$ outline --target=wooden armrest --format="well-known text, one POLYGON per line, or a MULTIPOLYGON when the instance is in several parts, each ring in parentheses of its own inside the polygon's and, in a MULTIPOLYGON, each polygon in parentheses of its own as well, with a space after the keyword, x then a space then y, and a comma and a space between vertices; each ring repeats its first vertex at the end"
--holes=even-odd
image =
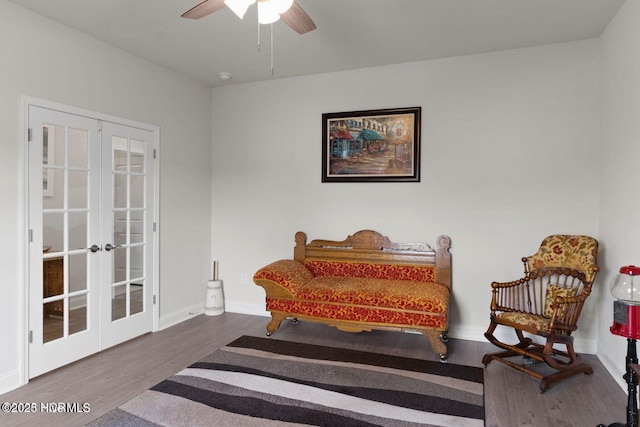
POLYGON ((491 285, 493 289, 498 289, 509 288, 519 286, 526 282, 526 278, 522 278, 517 280, 508 282, 492 282, 491 285))
POLYGON ((554 300, 554 304, 559 305, 569 305, 579 303, 583 303, 586 299, 588 296, 588 294, 583 294, 575 296, 555 296, 554 300))
POLYGON ((585 301, 589 294, 580 294, 582 295, 568 297, 556 296, 554 299, 554 307, 549 326, 550 330, 554 331, 555 330, 559 331, 570 332, 577 329, 577 321, 585 301))
MULTIPOLYGON (((492 282, 491 286, 492 286, 491 315, 495 315, 496 311, 521 311, 525 312, 529 310, 524 305, 506 306, 504 305, 505 299, 499 297, 499 294, 503 294, 509 292, 517 292, 515 291, 508 291, 508 289, 517 288, 527 282, 527 278, 522 278, 517 280, 508 282, 492 282)), ((514 300, 508 299, 512 302, 514 300)))

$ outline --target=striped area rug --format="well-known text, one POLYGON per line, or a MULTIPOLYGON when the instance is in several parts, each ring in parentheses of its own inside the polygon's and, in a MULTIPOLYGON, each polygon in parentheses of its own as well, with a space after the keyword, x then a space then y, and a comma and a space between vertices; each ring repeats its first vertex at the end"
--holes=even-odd
POLYGON ((484 426, 483 370, 479 368, 344 349, 282 341, 270 338, 244 336, 167 379, 93 422, 88 426, 283 426, 292 425, 347 426, 484 426))

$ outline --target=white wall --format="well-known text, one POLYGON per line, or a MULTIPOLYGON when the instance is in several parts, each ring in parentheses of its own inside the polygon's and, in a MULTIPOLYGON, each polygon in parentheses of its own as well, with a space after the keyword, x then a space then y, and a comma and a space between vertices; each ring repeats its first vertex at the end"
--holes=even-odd
MULTIPOLYGON (((627 1, 623 5, 602 36, 602 100, 601 173, 600 236, 604 246, 601 279, 608 285, 621 266, 640 263, 640 74, 640 3, 627 1)), ((600 313, 598 355, 621 384, 625 368, 626 338, 610 334, 609 329, 613 321, 613 298, 606 289, 599 303, 600 313)))
MULTIPOLYGON (((212 259, 219 260, 228 311, 264 312, 262 289, 251 283, 251 276, 260 266, 279 258, 291 258, 294 232, 302 229, 312 238, 342 238, 364 227, 379 230, 395 241, 434 241, 438 234, 448 234, 453 240, 454 279, 453 336, 480 340, 487 325, 490 281, 517 278, 521 272, 520 257, 531 254, 545 235, 553 233, 584 233, 599 237, 602 245, 600 287, 607 284, 613 268, 636 261, 638 225, 632 221, 637 201, 630 197, 637 179, 620 171, 635 169, 639 149, 632 143, 637 134, 638 78, 638 5, 627 1, 605 34, 602 71, 603 93, 600 101, 599 40, 595 40, 218 88, 213 90, 212 104, 208 88, 0 0, 0 147, 0 192, 3 201, 0 210, 0 269, 3 273, 3 308, 0 312, 0 339, 5 344, 0 355, 0 392, 16 386, 21 359, 20 297, 24 281, 21 263, 22 165, 20 94, 28 95, 156 125, 161 127, 161 314, 163 326, 178 321, 200 307, 212 259), (422 182, 402 184, 320 183, 321 113, 406 106, 423 106, 422 182), (601 103, 603 108, 602 153, 599 149, 601 103)), ((615 367, 624 351, 623 339, 608 335, 607 321, 597 323, 598 308, 603 319, 611 318, 610 298, 601 295, 587 303, 577 336, 579 346, 595 352, 597 338, 600 358, 610 356, 615 367)))
POLYGON ((209 88, 32 13, 4 0, 0 0, 0 148, 0 192, 1 196, 0 219, 0 261, 2 300, 0 339, 3 345, 0 355, 0 393, 18 385, 22 359, 23 336, 21 322, 23 318, 21 296, 24 283, 22 259, 23 178, 21 106, 21 94, 160 126, 161 143, 160 224, 161 239, 160 270, 160 305, 161 327, 182 320, 192 312, 202 312, 210 259, 210 195, 211 105, 209 88))
MULTIPOLYGON (((453 287, 452 336, 481 340, 488 324, 491 281, 521 278, 521 257, 534 253, 545 235, 559 233, 598 235, 599 142, 599 40, 547 46, 224 87, 213 89, 212 257, 219 260, 228 311, 264 313, 264 291, 250 281, 256 269, 279 258, 292 258, 295 231, 305 231, 310 238, 342 239, 360 229, 375 229, 397 242, 425 241, 434 244, 439 233, 451 236, 453 251, 453 287), (354 110, 422 106, 422 178, 420 183, 321 183, 321 113, 354 110)), ((577 335, 577 348, 595 353, 597 334, 597 302, 595 298, 587 302, 577 335)))

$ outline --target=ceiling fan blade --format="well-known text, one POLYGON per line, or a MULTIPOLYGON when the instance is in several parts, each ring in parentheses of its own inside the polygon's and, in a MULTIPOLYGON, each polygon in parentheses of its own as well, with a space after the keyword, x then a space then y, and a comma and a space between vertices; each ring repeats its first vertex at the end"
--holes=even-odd
POLYGON ((224 0, 204 0, 181 15, 181 17, 186 18, 195 19, 199 19, 217 11, 225 6, 224 0))
POLYGON ((314 23, 305 11, 294 1, 291 7, 287 11, 280 15, 280 18, 289 26, 295 31, 299 33, 299 34, 303 34, 316 29, 316 25, 314 23))

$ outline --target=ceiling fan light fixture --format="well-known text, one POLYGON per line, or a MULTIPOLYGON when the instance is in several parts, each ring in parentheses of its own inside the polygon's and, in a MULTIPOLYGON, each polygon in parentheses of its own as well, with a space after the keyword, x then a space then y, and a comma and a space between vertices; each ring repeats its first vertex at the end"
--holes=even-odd
POLYGON ((275 11, 279 14, 281 14, 287 11, 292 6, 293 2, 293 0, 269 0, 269 2, 273 4, 272 8, 273 7, 275 11))
POLYGON ((241 19, 243 19, 244 15, 249 7, 249 6, 253 4, 256 0, 225 0, 224 3, 241 19))
POLYGON ((276 22, 280 18, 280 14, 276 11, 274 3, 272 0, 258 0, 258 20, 260 24, 270 24, 276 22))

